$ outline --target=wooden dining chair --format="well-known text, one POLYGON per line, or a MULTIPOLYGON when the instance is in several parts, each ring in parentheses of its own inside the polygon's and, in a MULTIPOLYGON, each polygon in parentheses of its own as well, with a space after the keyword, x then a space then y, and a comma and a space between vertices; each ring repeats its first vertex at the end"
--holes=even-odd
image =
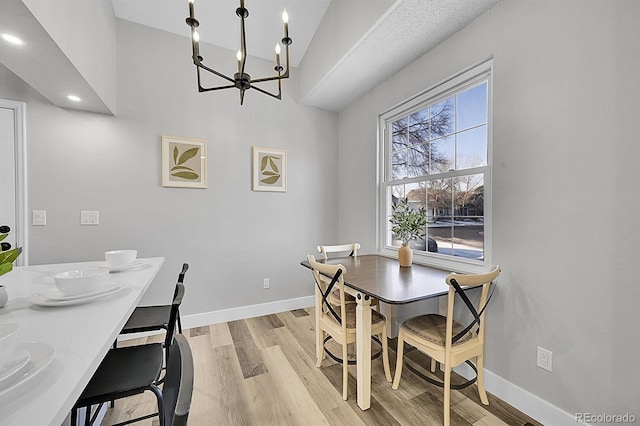
POLYGON ((194 377, 193 357, 188 342, 184 336, 179 333, 173 340, 167 349, 169 353, 168 362, 164 383, 161 389, 156 380, 163 363, 163 351, 161 343, 157 343, 111 349, 107 354, 78 399, 72 411, 71 424, 76 426, 78 409, 86 408, 85 425, 90 425, 96 420, 91 415, 90 407, 150 391, 156 396, 158 412, 112 425, 116 426, 128 424, 158 416, 160 426, 186 426, 192 398, 194 377))
MULTIPOLYGON (((358 251, 362 246, 358 243, 347 243, 349 244, 331 245, 318 245, 317 248, 318 251, 323 257, 325 261, 331 257, 344 257, 348 256, 357 258, 358 251)), ((331 303, 338 305, 339 303, 339 296, 337 288, 330 296, 331 303)), ((373 309, 380 311, 379 301, 375 298, 371 298, 371 305, 373 309)), ((351 295, 345 294, 345 303, 356 303, 355 298, 351 295)))
POLYGON ((443 382, 437 382, 431 379, 427 380, 444 388, 444 426, 450 426, 450 391, 473 383, 477 378, 477 386, 480 398, 484 406, 489 404, 484 385, 483 364, 486 308, 496 286, 498 277, 501 271, 499 266, 493 266, 489 272, 484 274, 449 274, 445 280, 449 286, 446 316, 431 314, 422 315, 408 319, 400 327, 397 344, 397 358, 393 389, 398 389, 403 367, 404 343, 408 343, 432 358, 431 371, 435 372, 436 362, 441 363, 443 367, 444 378, 443 382), (451 369, 463 363, 465 361, 476 373, 476 377, 461 386, 455 387, 451 386, 451 369), (468 309, 473 318, 467 327, 454 320, 454 304, 457 296, 468 309), (482 286, 478 302, 473 303, 462 288, 469 286, 473 287, 482 286), (476 358, 475 366, 469 359, 476 358))
MULTIPOLYGON (((332 338, 342 346, 342 358, 331 357, 341 363, 343 367, 343 399, 347 401, 348 393, 348 360, 347 345, 356 341, 356 303, 345 303, 344 276, 347 272, 343 265, 332 265, 317 262, 313 255, 308 255, 307 259, 312 269, 316 285, 315 291, 316 299, 316 351, 317 361, 316 366, 320 368, 325 354, 325 343, 327 339, 332 338), (330 302, 329 296, 336 287, 339 294, 339 305, 335 305, 330 302)), ((389 365, 386 326, 386 317, 372 309, 372 320, 371 335, 377 337, 382 346, 383 366, 387 381, 392 382, 389 365)))

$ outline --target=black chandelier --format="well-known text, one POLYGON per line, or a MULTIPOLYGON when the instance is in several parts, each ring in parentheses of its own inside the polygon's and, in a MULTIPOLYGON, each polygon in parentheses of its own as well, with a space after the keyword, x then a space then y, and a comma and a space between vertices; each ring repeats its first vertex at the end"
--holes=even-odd
POLYGON ((274 69, 278 75, 267 77, 252 79, 250 75, 245 72, 245 65, 247 56, 245 30, 245 20, 249 14, 248 10, 244 7, 244 0, 240 0, 240 6, 236 10, 236 14, 241 19, 240 36, 240 49, 237 53, 238 71, 232 78, 225 75, 208 67, 202 63, 203 58, 199 53, 199 35, 196 29, 199 25, 199 21, 195 18, 194 7, 194 0, 188 0, 189 6, 189 16, 185 21, 191 28, 193 59, 194 65, 196 66, 197 72, 198 92, 204 92, 232 88, 236 88, 240 90, 240 104, 243 105, 244 95, 245 91, 252 88, 262 93, 281 100, 281 80, 289 77, 289 47, 292 43, 292 39, 288 36, 288 15, 285 9, 282 15, 284 26, 284 36, 281 41, 285 47, 286 57, 286 71, 283 73, 284 68, 280 65, 280 43, 277 43, 275 47, 275 65, 274 69), (203 69, 220 77, 230 82, 230 84, 213 87, 202 87, 200 70, 203 69), (255 86, 255 83, 277 80, 278 88, 278 94, 273 94, 268 91, 255 86))

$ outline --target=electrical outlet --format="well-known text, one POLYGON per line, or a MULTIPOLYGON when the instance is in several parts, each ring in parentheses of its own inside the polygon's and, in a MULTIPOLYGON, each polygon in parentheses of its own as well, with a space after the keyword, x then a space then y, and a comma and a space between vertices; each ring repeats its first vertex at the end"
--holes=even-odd
POLYGON ((46 226, 46 210, 33 210, 32 213, 32 225, 37 226, 46 226))
POLYGON ((263 283, 263 288, 265 289, 269 289, 270 287, 270 279, 268 278, 264 278, 263 283))
POLYGON ((98 225, 99 223, 99 212, 97 211, 81 211, 81 220, 80 224, 83 225, 98 225))
POLYGON ((537 366, 546 370, 552 371, 552 352, 544 348, 538 347, 537 350, 537 366))

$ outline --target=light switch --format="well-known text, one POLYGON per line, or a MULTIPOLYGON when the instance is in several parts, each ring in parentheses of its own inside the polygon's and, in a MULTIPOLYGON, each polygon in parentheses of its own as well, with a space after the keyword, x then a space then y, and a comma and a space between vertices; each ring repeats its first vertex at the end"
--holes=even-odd
POLYGON ((80 224, 83 225, 98 225, 99 223, 99 212, 97 211, 81 211, 81 220, 80 224))
POLYGON ((44 210, 33 210, 32 213, 32 225, 35 226, 45 226, 46 224, 46 211, 44 210))

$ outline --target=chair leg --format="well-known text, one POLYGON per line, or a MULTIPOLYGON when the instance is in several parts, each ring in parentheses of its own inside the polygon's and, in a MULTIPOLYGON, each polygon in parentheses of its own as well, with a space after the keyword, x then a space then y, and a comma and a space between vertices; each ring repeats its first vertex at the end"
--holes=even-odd
POLYGON ((430 371, 435 374, 437 366, 437 362, 436 360, 432 358, 431 360, 431 364, 430 371))
POLYGON ((444 405, 443 409, 444 413, 444 426, 450 426, 450 398, 451 376, 451 369, 450 364, 446 363, 444 366, 444 384, 443 388, 444 394, 444 405))
POLYGON ((404 340, 404 333, 402 329, 401 329, 398 336, 397 345, 397 354, 396 367, 394 379, 392 386, 392 389, 398 389, 401 377, 403 365, 404 340))
POLYGON ((390 371, 388 351, 388 343, 387 339, 386 326, 382 328, 381 339, 382 344, 383 366, 387 382, 392 382, 392 377, 390 371))
POLYGON ((153 385, 150 389, 154 394, 156 396, 158 407, 158 412, 159 422, 160 426, 165 426, 165 418, 164 414, 163 397, 162 392, 158 387, 154 386, 153 385))
POLYGON ((476 358, 477 378, 477 386, 481 402, 485 405, 489 405, 489 403, 484 384, 484 376, 483 359, 483 355, 481 355, 476 358))
POLYGON ((317 329, 316 332, 316 356, 317 360, 316 363, 316 367, 321 367, 322 361, 324 358, 324 340, 325 334, 323 330, 317 329))
POLYGON ((343 400, 347 401, 348 397, 348 346, 345 339, 342 343, 342 349, 343 381, 343 400))

